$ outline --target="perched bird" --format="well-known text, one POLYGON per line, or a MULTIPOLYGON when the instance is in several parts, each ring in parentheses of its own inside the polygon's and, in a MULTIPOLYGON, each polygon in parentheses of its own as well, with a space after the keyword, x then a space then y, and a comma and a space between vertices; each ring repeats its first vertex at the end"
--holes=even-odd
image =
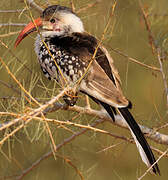
POLYGON ((142 132, 129 110, 131 108, 131 104, 123 94, 121 88, 120 78, 119 77, 118 72, 114 66, 112 57, 103 46, 98 47, 98 40, 94 37, 84 32, 83 24, 79 17, 69 8, 57 5, 52 5, 45 9, 40 17, 29 23, 20 33, 15 43, 15 47, 29 34, 34 31, 39 31, 35 43, 35 50, 42 70, 48 79, 54 79, 63 86, 68 85, 75 88, 74 96, 66 95, 64 100, 70 105, 74 105, 77 99, 75 95, 79 92, 86 94, 105 109, 111 117, 114 122, 115 120, 115 116, 117 112, 124 118, 127 123, 139 151, 142 159, 149 168, 153 164, 152 171, 156 174, 160 174, 160 172, 153 153, 142 132))

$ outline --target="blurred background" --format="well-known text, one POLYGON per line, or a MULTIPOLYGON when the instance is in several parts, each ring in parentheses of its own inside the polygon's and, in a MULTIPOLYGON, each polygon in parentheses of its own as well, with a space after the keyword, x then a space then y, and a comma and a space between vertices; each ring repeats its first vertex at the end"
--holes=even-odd
MULTIPOLYGON (((126 97, 131 100, 133 107, 132 112, 137 122, 145 126, 153 128, 158 128, 167 123, 167 117, 166 94, 161 73, 152 69, 137 64, 113 51, 113 49, 117 50, 142 63, 160 68, 157 56, 152 50, 140 7, 138 1, 134 0, 117 0, 116 7, 103 43, 110 53, 114 60, 115 66, 118 68, 122 82, 123 91, 126 97)), ((22 179, 27 180, 44 180, 48 179, 53 180, 76 180, 81 179, 72 166, 65 162, 65 158, 70 159, 72 163, 82 174, 86 180, 135 180, 145 172, 146 168, 139 155, 135 145, 113 137, 92 131, 88 132, 78 137, 58 150, 55 157, 51 156, 45 159, 22 179)), ((0 56, 8 66, 11 71, 28 91, 36 98, 42 102, 46 101, 58 94, 58 86, 52 81, 47 80, 43 75, 34 52, 34 41, 36 32, 27 38, 14 50, 14 43, 19 32, 31 19, 29 11, 25 10, 26 6, 23 0, 1 0, 0 7, 0 56)), ((19 175, 47 152, 51 151, 51 143, 50 138, 46 132, 44 123, 34 120, 31 123, 23 128, 5 142, 0 150, 0 179, 15 179, 15 176, 19 175)), ((167 67, 168 67, 167 59, 168 45, 167 41, 168 23, 168 0, 154 0, 152 1, 142 1, 143 6, 148 16, 149 23, 155 40, 155 44, 161 49, 161 56, 165 75, 168 75, 167 67)), ((74 0, 75 9, 83 21, 86 31, 100 39, 107 23, 112 6, 115 1, 109 0, 96 1, 94 0, 74 0), (94 3, 93 7, 87 8, 90 4, 94 3)), ((10 76, 0 63, 0 112, 26 113, 32 106, 24 99, 24 94, 17 84, 10 76)), ((78 113, 60 110, 49 114, 45 117, 63 120, 72 120, 73 117, 77 116, 72 122, 84 124, 92 124, 97 118, 82 114, 78 115, 78 113)), ((61 143, 79 129, 72 126, 67 126, 67 129, 53 124, 49 124, 56 145, 61 143)), ((164 180, 168 177, 167 158, 163 157, 159 162, 160 171, 162 176, 155 176, 148 174, 142 179, 147 180, 164 180)), ((130 133, 126 130, 113 125, 107 122, 96 127, 123 136, 131 137, 130 133)), ((70 7, 70 1, 66 0, 34 0, 38 5, 45 9, 50 4, 56 4, 65 5, 70 7)), ((13 126, 0 132, 1 141, 6 134, 12 131, 17 127, 13 126)), ((163 151, 167 150, 167 147, 148 140, 151 145, 163 151)), ((0 124, 6 121, 13 120, 13 116, 0 116, 0 124)), ((34 18, 38 17, 39 13, 31 7, 30 9, 34 18)), ((77 104, 83 107, 85 102, 82 95, 77 104)), ((163 128, 159 132, 167 134, 167 128, 163 128)), ((91 101, 92 108, 99 108, 96 104, 91 101)), ((160 156, 155 153, 157 158, 160 156)))

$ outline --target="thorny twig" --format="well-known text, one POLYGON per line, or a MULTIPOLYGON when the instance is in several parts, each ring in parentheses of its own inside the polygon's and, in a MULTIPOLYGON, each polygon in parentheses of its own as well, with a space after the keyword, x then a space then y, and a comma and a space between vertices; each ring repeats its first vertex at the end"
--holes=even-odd
MULTIPOLYGON (((96 110, 89 108, 77 106, 69 107, 67 109, 67 105, 65 104, 61 104, 57 102, 53 104, 52 103, 52 107, 47 106, 40 112, 45 114, 47 113, 59 110, 59 109, 72 111, 89 115, 95 117, 103 119, 108 121, 109 122, 113 123, 118 126, 123 128, 127 128, 128 129, 127 123, 123 120, 121 116, 117 115, 115 118, 115 122, 112 122, 111 119, 106 112, 102 111, 96 110)), ((163 144, 168 145, 168 136, 164 134, 158 132, 145 126, 139 125, 140 126, 143 133, 147 135, 147 137, 156 142, 160 144, 163 144)), ((19 119, 15 119, 7 123, 1 124, 0 127, 0 131, 9 127, 17 123, 22 121, 23 118, 17 118, 19 119)), ((31 118, 31 115, 32 114, 27 114, 26 118, 31 118)), ((39 108, 34 110, 36 113, 37 111, 42 109, 40 109, 39 108)), ((69 122, 66 124, 72 125, 74 124, 70 122, 69 122)), ((65 122, 61 122, 61 124, 65 124, 67 123, 65 122)), ((81 124, 81 127, 85 128, 88 126, 82 126, 81 124)), ((39 114, 37 115, 32 117, 33 118, 38 116, 39 114)), ((88 129, 90 129, 89 126, 88 129)), ((101 132, 103 132, 102 130, 101 132)))
POLYGON ((60 92, 57 96, 53 98, 45 104, 44 105, 40 105, 40 107, 31 111, 30 112, 26 114, 26 113, 24 114, 20 117, 14 120, 16 122, 12 123, 14 122, 8 122, 10 123, 3 125, 5 126, 1 126, 0 130, 4 130, 2 129, 9 127, 14 124, 18 122, 24 122, 21 125, 16 128, 11 132, 6 135, 0 142, 0 146, 1 145, 8 139, 21 129, 33 119, 33 118, 38 116, 41 115, 42 111, 43 111, 47 108, 52 105, 61 98, 64 94, 69 88, 65 88, 64 90, 60 92))
MULTIPOLYGON (((19 180, 23 178, 25 176, 31 171, 35 168, 44 160, 50 157, 51 156, 53 156, 53 152, 51 151, 49 151, 33 163, 29 168, 25 169, 22 173, 17 179, 19 180)), ((63 141, 63 142, 57 145, 56 148, 57 151, 62 147, 69 143, 77 137, 85 133, 90 129, 86 128, 83 128, 83 129, 77 132, 68 138, 64 140, 63 141)), ((127 141, 131 143, 135 143, 132 139, 126 138, 127 137, 117 135, 113 133, 107 133, 107 135, 127 141)), ((98 120, 97 120, 92 124, 90 126, 92 129, 99 124, 104 123, 105 120, 101 119, 100 119, 98 120)), ((167 153, 162 153, 164 152, 159 151, 155 148, 151 147, 153 150, 160 154, 161 154, 162 157, 165 156, 167 157, 167 153)))
MULTIPOLYGON (((105 119, 110 122, 113 123, 118 126, 124 128, 128 128, 127 124, 124 119, 120 116, 119 115, 115 116, 115 122, 111 121, 111 119, 106 112, 98 111, 92 109, 88 109, 78 106, 73 106, 75 107, 70 107, 66 110, 70 110, 86 114, 93 116, 97 116, 96 117, 105 119)), ((148 135, 150 135, 146 137, 148 137, 152 140, 160 144, 163 144, 168 145, 168 135, 162 134, 149 128, 145 126, 143 126, 139 124, 139 125, 141 129, 144 134, 148 135)))

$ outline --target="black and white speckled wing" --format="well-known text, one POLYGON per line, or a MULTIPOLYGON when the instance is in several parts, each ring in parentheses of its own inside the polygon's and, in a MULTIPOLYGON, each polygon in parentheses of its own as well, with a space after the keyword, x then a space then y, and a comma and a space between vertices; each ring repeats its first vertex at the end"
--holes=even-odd
MULTIPOLYGON (((38 36, 35 44, 35 50, 39 60, 42 69, 46 77, 50 79, 52 78, 57 80, 59 82, 62 78, 56 65, 58 65, 68 83, 73 86, 85 72, 88 65, 91 60, 95 50, 97 46, 97 40, 93 37, 87 34, 75 33, 70 36, 47 38, 44 40, 48 48, 48 50, 40 39, 40 36, 38 36), (50 52, 52 55, 51 57, 50 52)), ((80 85, 80 90, 92 96, 94 96, 103 102, 115 107, 124 107, 128 106, 129 102, 123 95, 120 86, 119 79, 117 75, 117 72, 113 66, 112 59, 109 61, 106 54, 106 50, 102 47, 97 50, 96 57, 86 77, 82 81, 80 85)))
POLYGON ((82 75, 84 73, 86 66, 87 68, 87 63, 82 61, 77 54, 73 53, 72 53, 65 48, 60 44, 60 40, 61 41, 59 37, 51 39, 46 39, 44 40, 45 44, 41 41, 40 36, 37 36, 37 38, 35 44, 35 51, 37 55, 40 64, 43 72, 48 79, 54 79, 58 82, 66 83, 63 80, 65 78, 68 83, 73 86, 82 75), (60 71, 61 70, 62 73, 64 77, 63 79, 62 74, 61 76, 60 71), (56 67, 59 66, 60 69, 56 67), (47 44, 47 49, 46 47, 47 44))

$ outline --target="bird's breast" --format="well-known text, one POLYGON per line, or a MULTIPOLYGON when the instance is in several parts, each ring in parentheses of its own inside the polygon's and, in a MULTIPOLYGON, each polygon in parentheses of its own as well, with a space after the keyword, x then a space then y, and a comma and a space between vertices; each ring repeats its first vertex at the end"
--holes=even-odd
POLYGON ((59 82, 62 77, 63 76, 69 84, 73 84, 77 82, 78 80, 83 74, 86 69, 87 65, 86 62, 82 61, 77 55, 73 55, 75 54, 69 52, 62 47, 58 46, 60 45, 50 43, 50 41, 48 39, 43 42, 41 41, 40 37, 37 37, 35 44, 35 51, 37 55, 39 62, 43 72, 48 79, 54 79, 58 81, 59 82))

